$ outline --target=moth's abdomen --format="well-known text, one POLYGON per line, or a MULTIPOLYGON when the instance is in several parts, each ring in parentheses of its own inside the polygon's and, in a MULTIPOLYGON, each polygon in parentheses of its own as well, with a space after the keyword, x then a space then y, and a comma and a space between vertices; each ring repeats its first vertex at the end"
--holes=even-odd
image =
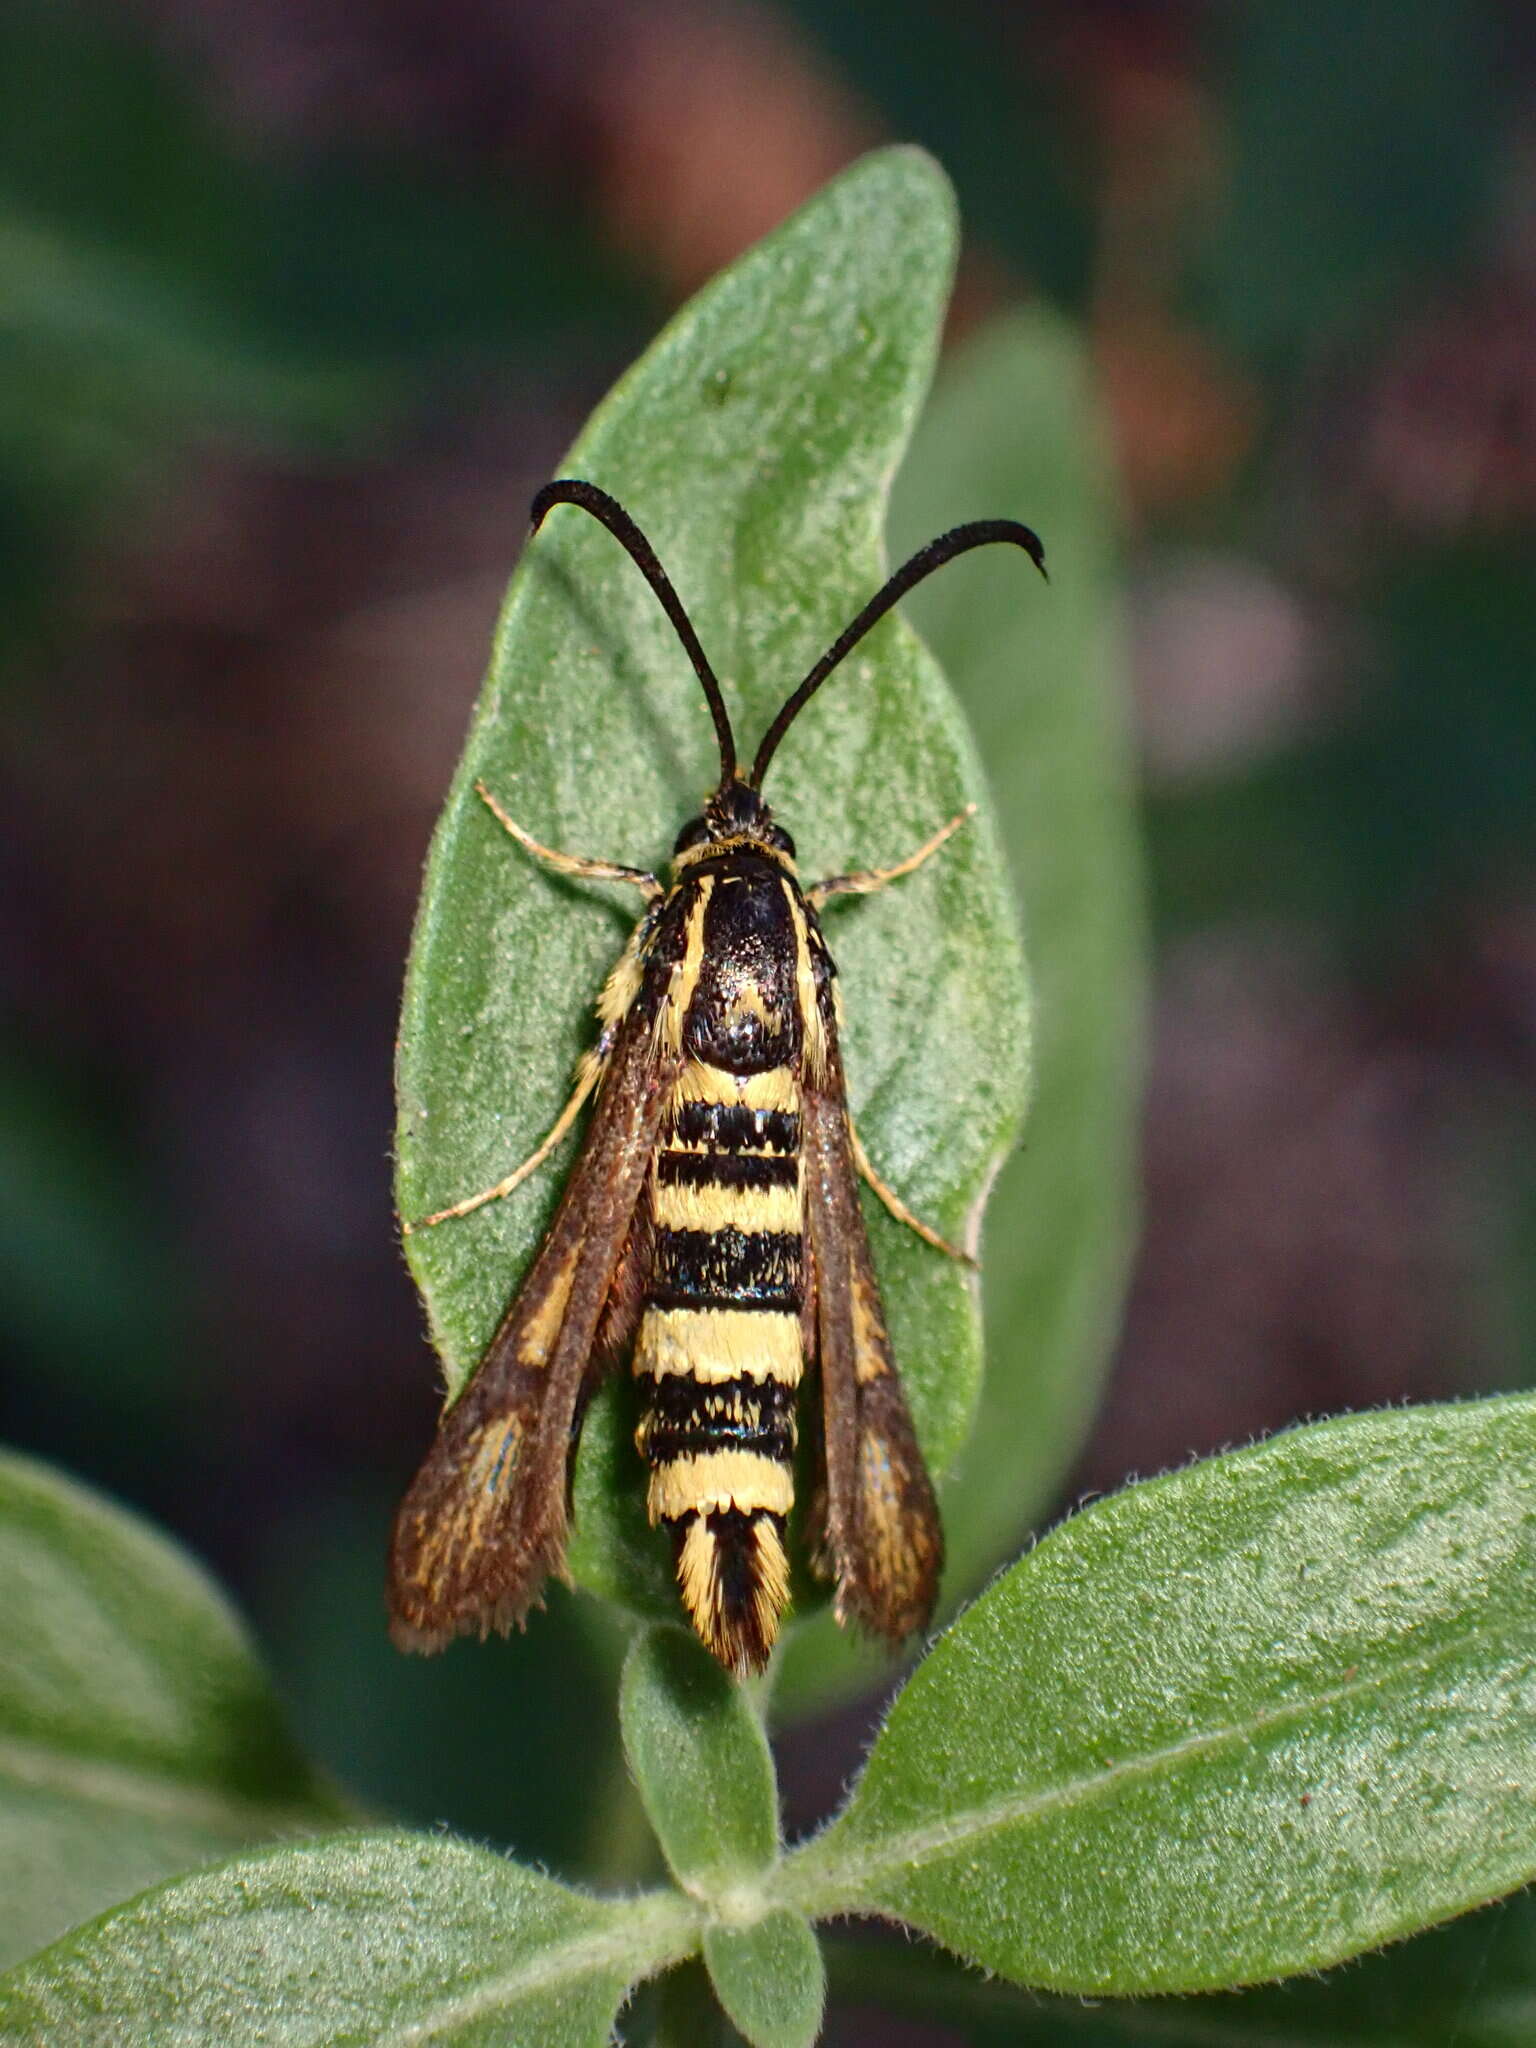
POLYGON ((650 1183, 654 1263, 634 1355, 643 1408, 636 1441, 650 1468, 648 1511, 672 1535, 683 1602, 700 1637, 723 1663, 742 1673, 765 1665, 789 1594, 784 1529, 792 1501, 796 1390, 802 1374, 803 1254, 799 1087, 792 1067, 740 1075, 695 1059, 686 1064, 669 1105, 650 1183))

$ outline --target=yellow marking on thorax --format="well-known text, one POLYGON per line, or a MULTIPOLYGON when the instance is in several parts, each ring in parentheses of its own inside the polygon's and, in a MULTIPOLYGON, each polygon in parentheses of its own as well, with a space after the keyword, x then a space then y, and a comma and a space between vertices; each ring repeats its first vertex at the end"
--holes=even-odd
POLYGON ((790 913, 795 945, 796 995, 801 1018, 803 1058, 806 1072, 815 1084, 825 1080, 828 1063, 828 1052, 825 1025, 820 1013, 803 901, 793 885, 787 881, 782 884, 790 913))
POLYGON ((801 1096, 798 1077, 792 1067, 782 1066, 755 1073, 739 1074, 693 1059, 682 1068, 674 1087, 673 1102, 697 1101, 792 1113, 799 1112, 801 1096))
POLYGON ((796 861, 789 855, 765 841, 750 834, 739 834, 717 840, 707 840, 674 856, 672 864, 674 875, 680 875, 698 862, 734 852, 749 852, 768 860, 790 875, 798 876, 796 861))
POLYGON ((745 1232, 798 1232, 802 1226, 802 1203, 799 1185, 759 1188, 728 1186, 688 1186, 656 1184, 652 1188, 652 1216, 658 1228, 713 1232, 729 1227, 745 1232))
POLYGON ((705 917, 715 881, 713 876, 701 878, 696 897, 688 915, 683 958, 673 966, 666 996, 657 1017, 658 1044, 675 1054, 681 1054, 684 1021, 696 991, 703 966, 705 917))
POLYGON ((755 1019, 770 1029, 777 1020, 764 1001, 760 985, 750 977, 739 984, 725 1013, 724 1021, 728 1027, 748 1019, 755 1019))
POLYGON ((787 1515, 793 1500, 793 1473, 788 1465, 755 1452, 733 1449, 677 1457, 652 1471, 648 1492, 648 1511, 651 1522, 733 1508, 745 1513, 761 1510, 787 1515))
POLYGON ((801 1320, 795 1311, 754 1311, 712 1307, 699 1309, 648 1307, 643 1314, 634 1355, 634 1371, 659 1377, 673 1373, 707 1385, 742 1378, 772 1380, 795 1387, 803 1372, 801 1320))
POLYGON ((642 984, 642 970, 639 957, 641 927, 637 926, 607 978, 598 1000, 597 1011, 600 1022, 608 1026, 617 1025, 639 994, 642 984))

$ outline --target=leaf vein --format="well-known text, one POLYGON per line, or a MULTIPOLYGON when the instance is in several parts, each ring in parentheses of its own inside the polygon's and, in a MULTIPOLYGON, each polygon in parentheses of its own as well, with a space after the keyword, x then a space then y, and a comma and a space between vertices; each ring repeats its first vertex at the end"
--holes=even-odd
POLYGON ((515 2001, 622 1966, 630 1985, 687 1957, 698 1945, 702 1918, 683 1897, 657 1893, 649 1900, 636 1900, 619 1925, 547 1947, 513 1968, 439 2004, 403 2025, 370 2037, 376 2048, 411 2048, 450 2027, 466 2024, 512 2005, 515 2001))

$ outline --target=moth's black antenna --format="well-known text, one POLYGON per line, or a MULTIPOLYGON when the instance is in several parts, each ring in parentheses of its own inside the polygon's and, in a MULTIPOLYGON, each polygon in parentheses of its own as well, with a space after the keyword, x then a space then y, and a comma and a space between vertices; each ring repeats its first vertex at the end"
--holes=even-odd
POLYGON ((812 695, 871 627, 916 584, 953 558, 973 548, 995 542, 1008 542, 1024 548, 1044 577, 1044 547, 1032 530, 1017 521, 999 519, 976 521, 956 527, 928 543, 897 570, 829 648, 782 707, 762 740, 748 781, 758 789, 782 737, 812 695))
POLYGON ((715 727, 720 750, 722 786, 736 775, 736 753, 733 733, 719 684, 678 595, 654 551, 634 521, 610 494, 590 482, 576 479, 557 479, 540 489, 530 509, 531 530, 536 532, 552 506, 565 502, 583 508, 602 523, 626 549, 658 598, 692 663, 704 691, 715 727))

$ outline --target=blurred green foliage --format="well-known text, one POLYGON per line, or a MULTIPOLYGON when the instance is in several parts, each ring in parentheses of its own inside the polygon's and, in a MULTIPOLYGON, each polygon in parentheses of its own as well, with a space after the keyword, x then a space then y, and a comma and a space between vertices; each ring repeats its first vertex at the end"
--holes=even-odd
POLYGON ((443 383, 518 353, 544 356, 572 334, 610 343, 633 334, 643 297, 612 260, 525 191, 514 208, 486 168, 362 154, 264 156, 230 136, 139 30, 101 12, 24 0, 0 15, 0 344, 0 660, 63 599, 69 543, 106 532, 130 488, 148 491, 198 439, 236 439, 274 449, 360 453, 443 383))
POLYGON ((1399 552, 1381 570, 1368 594, 1367 682, 1333 731, 1266 757, 1242 772, 1151 795, 1147 820, 1158 886, 1153 899, 1165 938, 1243 918, 1290 916, 1334 937, 1343 967, 1379 984, 1399 975, 1468 897, 1514 900, 1533 868, 1532 799, 1536 786, 1536 627, 1528 548, 1513 543, 1399 552))
POLYGON ((1200 71, 1216 85, 1219 114, 1230 140, 1230 178, 1224 198, 1195 242, 1192 285, 1210 329, 1274 372, 1289 369, 1375 310, 1383 299, 1463 261, 1489 190, 1499 138, 1498 23, 1493 11, 1457 0, 1349 0, 1324 7, 1277 7, 1248 0, 1236 7, 1204 11, 1200 71))
POLYGON ((968 234, 999 252, 1054 299, 1079 310, 1089 296, 1094 235, 1090 175, 1083 132, 1062 77, 1049 65, 1029 62, 1039 36, 1051 39, 1052 24, 1019 8, 934 7, 928 0, 886 0, 876 18, 843 0, 789 0, 785 7, 843 79, 864 93, 895 134, 920 143, 938 157, 957 186, 968 234))

